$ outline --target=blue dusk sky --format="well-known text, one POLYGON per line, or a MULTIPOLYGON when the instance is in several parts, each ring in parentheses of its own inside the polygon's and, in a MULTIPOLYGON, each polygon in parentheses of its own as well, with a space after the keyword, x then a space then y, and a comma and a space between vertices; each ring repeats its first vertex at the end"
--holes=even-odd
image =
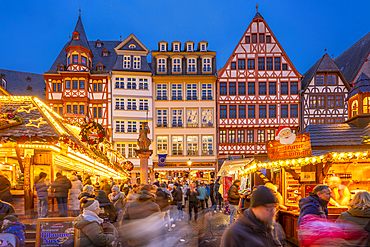
MULTIPOLYGON (((133 32, 150 51, 158 48, 158 41, 164 40, 170 42, 177 40, 183 42, 191 40, 197 43, 202 40, 208 41, 209 49, 217 52, 217 69, 223 67, 256 13, 256 7, 257 1, 239 0, 137 0, 83 0, 77 1, 29 0, 9 1, 1 0, 0 31, 0 68, 38 73, 42 73, 48 70, 73 31, 77 21, 80 7, 82 11, 82 21, 89 40, 119 40, 121 34, 123 39, 133 32)), ((370 1, 316 0, 307 1, 299 0, 278 1, 274 0, 259 0, 259 11, 273 32, 298 71, 303 75, 324 53, 326 46, 328 55, 336 57, 370 31, 368 12, 370 8, 370 1)))

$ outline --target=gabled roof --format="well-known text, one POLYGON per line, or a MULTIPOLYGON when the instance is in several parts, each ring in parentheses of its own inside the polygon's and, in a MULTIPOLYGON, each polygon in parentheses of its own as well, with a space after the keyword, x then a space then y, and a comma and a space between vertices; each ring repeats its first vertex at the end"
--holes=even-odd
POLYGON ((316 74, 316 73, 321 72, 338 72, 345 86, 346 86, 349 91, 350 87, 345 78, 337 66, 327 53, 325 53, 303 76, 302 81, 302 90, 305 91, 316 74))
MULTIPOLYGON (((342 72, 348 83, 352 84, 356 78, 370 52, 370 32, 367 34, 353 45, 350 47, 334 60, 338 67, 342 72)), ((368 75, 370 76, 370 70, 368 75)))
POLYGON ((262 18, 263 19, 262 15, 258 12, 257 12, 254 17, 253 19, 258 18, 262 18))
MULTIPOLYGON (((43 100, 45 99, 46 84, 43 78, 42 74, 31 73, 18 71, 8 70, 4 69, 0 69, 0 76, 4 78, 7 82, 7 86, 6 90, 12 95, 26 95, 35 96, 43 100)), ((57 67, 57 65, 54 66, 57 67)))
POLYGON ((120 43, 115 49, 116 52, 119 53, 118 51, 121 50, 138 51, 144 51, 148 54, 149 53, 149 49, 146 48, 141 42, 134 34, 130 34, 127 38, 120 43), (136 45, 135 46, 134 50, 128 47, 132 44, 136 45))
POLYGON ((370 91, 370 78, 366 75, 363 72, 358 78, 350 92, 349 92, 347 100, 359 93, 369 93, 370 91))
POLYGON ((72 37, 68 45, 69 46, 81 46, 89 50, 91 50, 86 34, 82 23, 81 16, 79 16, 76 26, 74 30, 74 32, 78 32, 79 34, 79 40, 74 40, 72 35, 72 37))

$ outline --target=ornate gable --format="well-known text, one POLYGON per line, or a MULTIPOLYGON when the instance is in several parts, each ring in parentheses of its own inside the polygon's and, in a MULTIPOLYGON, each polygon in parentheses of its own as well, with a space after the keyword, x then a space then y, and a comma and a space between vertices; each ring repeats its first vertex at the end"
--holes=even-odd
POLYGON ((141 53, 148 54, 149 52, 149 51, 140 41, 134 34, 131 34, 116 47, 115 50, 119 55, 126 53, 136 53, 140 52, 141 53))

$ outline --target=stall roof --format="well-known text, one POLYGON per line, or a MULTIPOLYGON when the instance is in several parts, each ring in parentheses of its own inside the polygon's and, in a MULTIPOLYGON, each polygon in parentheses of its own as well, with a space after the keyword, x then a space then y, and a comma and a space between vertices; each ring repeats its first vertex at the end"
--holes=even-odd
POLYGON ((234 173, 235 172, 241 169, 252 162, 255 159, 253 158, 247 158, 247 159, 229 160, 224 161, 223 165, 222 166, 217 175, 217 176, 221 176, 224 174, 234 173))

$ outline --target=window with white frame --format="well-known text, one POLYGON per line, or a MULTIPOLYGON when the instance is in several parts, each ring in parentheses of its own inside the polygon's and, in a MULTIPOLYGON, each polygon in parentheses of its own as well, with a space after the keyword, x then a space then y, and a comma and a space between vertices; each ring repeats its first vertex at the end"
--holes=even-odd
POLYGON ((187 86, 187 100, 197 100, 197 84, 195 83, 188 83, 187 86))
POLYGON ((187 127, 198 127, 198 109, 187 109, 187 127))
POLYGON ((166 109, 157 109, 157 127, 167 127, 168 125, 168 110, 166 109))
POLYGON ((187 136, 187 155, 198 155, 198 136, 187 136))
POLYGON ((211 72, 211 58, 203 58, 203 72, 211 72))
POLYGON ((117 143, 116 146, 116 150, 124 157, 126 157, 126 148, 125 150, 126 144, 124 143, 117 143))
POLYGON ((209 108, 202 108, 202 127, 213 127, 213 109, 209 108))
POLYGON ((124 88, 124 77, 116 77, 115 80, 115 88, 125 89, 124 88))
POLYGON ((127 121, 127 128, 128 126, 127 132, 130 133, 136 133, 137 131, 137 122, 135 121, 127 121))
POLYGON ((172 100, 182 100, 182 84, 180 83, 175 83, 171 85, 172 89, 172 100))
POLYGON ((157 67, 158 65, 157 70, 160 74, 161 73, 166 72, 166 59, 164 58, 159 58, 158 60, 157 67))
POLYGON ((193 45, 192 44, 188 44, 187 47, 187 51, 189 52, 193 51, 193 45))
POLYGON ((178 52, 179 50, 179 44, 174 44, 174 51, 178 52))
POLYGON ((173 109, 172 112, 172 127, 183 127, 183 119, 182 121, 183 117, 183 110, 181 109, 173 109))
POLYGON ((205 155, 213 155, 213 136, 202 136, 202 154, 205 155))
POLYGON ((136 98, 128 98, 127 101, 127 110, 136 110, 136 98))
POLYGON ((188 61, 188 72, 196 72, 196 59, 194 58, 189 58, 188 61))
POLYGON ((115 125, 116 129, 115 127, 115 132, 122 133, 126 132, 125 131, 125 125, 124 120, 117 120, 115 121, 115 125))
POLYGON ((206 51, 206 44, 201 44, 201 51, 206 51))
POLYGON ((128 146, 128 158, 137 158, 137 155, 135 150, 137 149, 137 144, 129 143, 128 146))
POLYGON ((168 149, 168 136, 157 136, 157 152, 160 151, 167 151, 168 149))
POLYGON ((115 100, 116 101, 116 105, 115 109, 118 110, 122 110, 126 109, 124 107, 124 98, 122 97, 116 97, 115 100))
POLYGON ((211 100, 213 99, 212 94, 212 84, 210 83, 202 83, 202 100, 211 100))
POLYGON ((130 69, 131 65, 131 56, 124 56, 123 61, 123 68, 126 69, 130 69))
POLYGON ((172 154, 175 155, 183 155, 183 136, 172 136, 172 154))
POLYGON ((141 67, 141 57, 139 56, 134 56, 133 59, 133 68, 136 69, 140 69, 141 67))
POLYGON ((166 45, 165 44, 161 44, 160 47, 160 51, 166 51, 166 45))
POLYGON ((148 99, 139 99, 139 110, 146 110, 150 109, 148 107, 148 99))
POLYGON ((173 73, 177 73, 181 72, 181 59, 179 58, 174 58, 173 61, 173 73))
POLYGON ((131 77, 127 78, 127 89, 136 89, 136 78, 134 77, 131 77))
POLYGON ((167 100, 167 84, 165 83, 161 83, 157 84, 157 100, 167 100))
POLYGON ((148 79, 146 78, 139 78, 139 89, 147 90, 148 88, 148 79))

